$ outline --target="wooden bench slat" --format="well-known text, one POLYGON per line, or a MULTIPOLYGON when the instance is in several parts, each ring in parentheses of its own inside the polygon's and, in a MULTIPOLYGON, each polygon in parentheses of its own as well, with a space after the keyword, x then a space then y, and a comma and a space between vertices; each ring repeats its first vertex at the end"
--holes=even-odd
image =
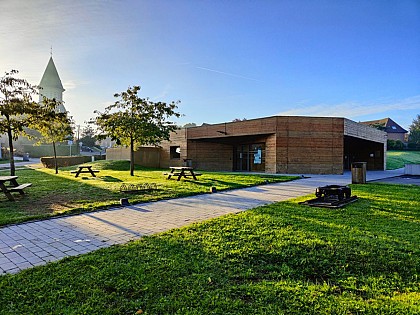
POLYGON ((32 186, 32 183, 27 183, 14 187, 12 187, 8 188, 8 191, 20 191, 28 187, 32 186))
POLYGON ((200 176, 203 174, 197 173, 198 174, 194 173, 194 175, 190 174, 184 174, 181 176, 192 176, 190 177, 195 176, 200 176))

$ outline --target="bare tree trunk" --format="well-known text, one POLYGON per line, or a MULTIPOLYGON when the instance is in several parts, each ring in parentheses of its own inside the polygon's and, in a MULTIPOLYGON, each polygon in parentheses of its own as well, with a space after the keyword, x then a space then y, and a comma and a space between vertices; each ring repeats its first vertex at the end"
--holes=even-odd
POLYGON ((132 137, 130 140, 130 175, 133 176, 134 176, 134 140, 132 137))
POLYGON ((58 174, 58 163, 57 161, 56 148, 54 140, 52 143, 53 145, 54 156, 55 170, 55 174, 58 174))
POLYGON ((13 151, 13 140, 12 131, 9 127, 9 129, 7 129, 7 135, 9 139, 9 143, 10 155, 9 159, 10 161, 10 176, 15 176, 16 172, 15 161, 15 157, 13 151))
POLYGON ((10 154, 9 158, 10 162, 10 174, 11 176, 15 176, 15 163, 14 158, 13 137, 11 128, 8 128, 7 132, 9 143, 10 154))

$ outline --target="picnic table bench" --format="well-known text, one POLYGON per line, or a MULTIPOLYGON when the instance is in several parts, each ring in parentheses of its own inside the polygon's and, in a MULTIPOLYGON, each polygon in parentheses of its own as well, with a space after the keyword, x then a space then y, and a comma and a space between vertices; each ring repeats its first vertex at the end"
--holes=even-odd
POLYGON ((164 173, 165 176, 167 176, 167 179, 171 179, 173 177, 177 177, 177 181, 178 181, 182 178, 181 177, 187 178, 192 176, 194 180, 197 180, 197 176, 201 176, 203 174, 197 173, 195 173, 192 167, 186 167, 180 166, 182 167, 170 167, 171 171, 168 173, 164 173))
POLYGON ((33 183, 18 184, 17 180, 18 176, 0 176, 0 187, 3 192, 10 201, 15 201, 15 199, 11 193, 14 192, 19 192, 19 194, 24 195, 24 189, 31 186, 32 184, 33 183), (10 185, 6 185, 7 182, 10 182, 10 185))
POLYGON ((92 170, 92 166, 90 165, 86 165, 82 166, 78 166, 78 170, 71 171, 71 173, 75 173, 76 175, 75 174, 76 179, 81 173, 89 173, 94 177, 96 177, 95 173, 97 173, 100 171, 98 170, 92 170))

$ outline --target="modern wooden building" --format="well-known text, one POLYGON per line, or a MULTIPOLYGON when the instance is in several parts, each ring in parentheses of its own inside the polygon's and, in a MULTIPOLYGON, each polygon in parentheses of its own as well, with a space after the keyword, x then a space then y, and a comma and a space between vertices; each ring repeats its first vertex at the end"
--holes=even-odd
POLYGON ((171 135, 170 141, 166 141, 161 144, 159 160, 159 166, 163 168, 174 166, 189 165, 198 169, 216 171, 233 171, 298 174, 341 174, 345 170, 350 168, 352 162, 367 162, 367 170, 384 170, 386 163, 386 133, 371 127, 344 118, 330 117, 313 117, 275 116, 272 117, 194 127, 179 130, 171 135))

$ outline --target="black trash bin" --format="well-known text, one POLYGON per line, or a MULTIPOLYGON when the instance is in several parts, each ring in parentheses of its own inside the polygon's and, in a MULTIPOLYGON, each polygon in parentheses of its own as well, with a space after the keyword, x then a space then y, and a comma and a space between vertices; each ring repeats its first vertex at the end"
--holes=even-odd
POLYGON ((366 182, 366 162, 355 162, 351 164, 352 179, 352 183, 355 184, 365 184, 366 182))
POLYGON ((29 153, 24 153, 23 156, 23 161, 29 161, 29 153))
POLYGON ((192 159, 185 159, 184 158, 183 163, 184 161, 183 166, 188 167, 192 167, 192 159))

